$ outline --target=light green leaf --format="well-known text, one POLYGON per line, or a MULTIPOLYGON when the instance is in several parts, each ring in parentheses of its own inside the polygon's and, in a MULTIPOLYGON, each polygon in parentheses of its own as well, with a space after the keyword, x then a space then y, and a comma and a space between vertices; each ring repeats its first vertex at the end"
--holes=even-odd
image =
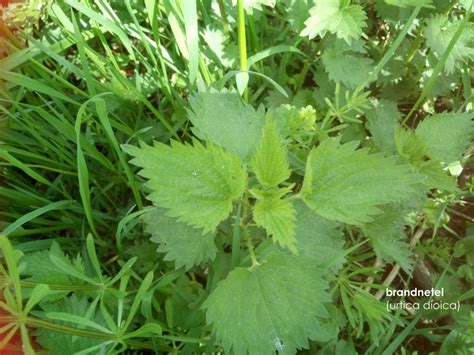
POLYGON ((308 0, 286 0, 284 1, 287 14, 287 19, 291 26, 293 31, 300 32, 304 27, 304 23, 307 17, 308 12, 312 3, 308 0))
POLYGON ((204 235, 198 230, 184 223, 178 221, 174 218, 166 216, 164 209, 158 208, 152 208, 142 216, 146 224, 145 231, 152 235, 151 241, 159 244, 158 252, 166 253, 164 260, 175 261, 176 268, 184 267, 187 270, 194 266, 214 259, 216 255, 217 249, 214 243, 214 234, 208 232, 204 235))
POLYGON ((269 235, 271 235, 276 243, 283 247, 286 247, 293 252, 296 253, 295 226, 295 211, 293 205, 290 201, 282 199, 279 194, 269 194, 257 200, 253 210, 253 215, 257 225, 265 228, 269 235))
POLYGON ((426 148, 422 139, 412 131, 408 131, 400 127, 398 127, 395 132, 395 141, 398 154, 405 160, 410 163, 413 170, 424 178, 422 182, 427 188, 435 188, 452 192, 457 191, 457 184, 454 178, 448 175, 439 162, 435 160, 426 160, 426 148))
POLYGON ((410 171, 409 165, 397 165, 395 157, 387 158, 380 154, 369 155, 367 148, 356 150, 358 142, 351 142, 340 146, 338 139, 327 139, 318 147, 312 150, 308 158, 305 177, 301 192, 301 196, 306 204, 317 213, 326 218, 352 224, 360 224, 371 221, 373 217, 381 212, 377 206, 383 204, 400 200, 402 196, 413 191, 412 185, 419 182, 419 177, 410 171))
POLYGON ((311 259, 318 266, 327 262, 338 259, 333 268, 335 271, 342 266, 344 262, 344 257, 340 255, 344 253, 343 246, 344 244, 343 233, 337 229, 338 223, 326 219, 316 214, 300 201, 295 202, 296 214, 296 233, 297 249, 300 256, 304 256, 311 259))
MULTIPOLYGON (((451 22, 447 15, 436 15, 428 20, 424 32, 428 45, 439 59, 445 53, 458 28, 461 24, 462 20, 451 22)), ((472 58, 474 57, 474 24, 468 23, 464 29, 459 39, 447 58, 444 68, 448 74, 453 73, 456 68, 460 68, 472 58)))
POLYGON ((270 254, 263 264, 251 269, 239 267, 235 269, 218 286, 202 305, 207 311, 206 315, 208 324, 212 324, 213 331, 226 353, 231 353, 231 349, 236 355, 253 354, 265 355, 277 352, 294 353, 296 349, 308 347, 308 338, 317 339, 321 325, 318 317, 329 317, 323 303, 331 300, 325 291, 327 284, 323 278, 320 269, 309 259, 278 254, 270 254))
POLYGON ((366 114, 368 122, 367 126, 372 136, 374 143, 383 151, 390 153, 396 152, 395 135, 396 128, 399 124, 401 117, 400 113, 395 102, 384 100, 378 102, 374 108, 366 114))
POLYGON ((265 187, 276 187, 281 183, 288 179, 291 173, 287 156, 287 150, 283 138, 280 134, 275 122, 269 121, 264 128, 262 138, 256 150, 256 152, 252 160, 252 167, 260 184, 265 187))
POLYGON ((341 6, 341 0, 314 0, 315 6, 310 9, 310 17, 305 22, 305 27, 301 33, 301 36, 307 36, 311 39, 317 36, 323 37, 327 32, 334 33, 339 38, 344 39, 348 44, 353 39, 359 38, 362 34, 362 28, 366 26, 366 22, 367 17, 361 5, 351 5, 341 6))
POLYGON ((227 152, 221 148, 211 144, 206 147, 194 140, 194 146, 173 141, 170 147, 159 142, 152 147, 144 144, 141 148, 130 146, 124 146, 125 150, 134 157, 132 163, 142 168, 139 174, 148 179, 146 186, 152 191, 148 197, 156 206, 168 209, 167 215, 171 217, 177 217, 179 221, 197 228, 203 228, 203 234, 213 231, 221 221, 227 218, 232 208, 232 202, 236 200, 242 195, 247 183, 247 172, 237 155, 227 152))
POLYGON ((423 120, 418 126, 416 130, 416 134, 424 144, 429 157, 438 161, 448 164, 453 162, 459 160, 466 151, 471 141, 471 135, 474 130, 474 122, 472 119, 473 113, 446 113, 435 114, 423 120))
POLYGON ((254 150, 260 139, 262 130, 264 113, 263 109, 255 111, 252 106, 244 104, 237 94, 227 93, 200 93, 190 98, 191 109, 189 112, 189 118, 193 125, 193 132, 201 139, 210 141, 227 149, 232 152, 236 152, 242 159, 246 159, 254 150))
POLYGON ((329 48, 324 51, 322 57, 323 63, 330 79, 336 82, 340 82, 349 88, 352 89, 365 82, 370 73, 373 69, 373 60, 369 58, 361 57, 346 53, 342 53, 335 48, 329 48))

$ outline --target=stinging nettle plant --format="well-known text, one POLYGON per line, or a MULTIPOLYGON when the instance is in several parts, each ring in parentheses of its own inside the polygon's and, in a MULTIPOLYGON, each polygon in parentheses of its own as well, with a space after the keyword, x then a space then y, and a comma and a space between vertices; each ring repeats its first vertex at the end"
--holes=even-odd
MULTIPOLYGON (((413 132, 394 127, 389 152, 366 147, 359 149, 360 141, 342 143, 340 137, 330 137, 320 126, 309 107, 299 110, 286 106, 265 112, 263 106, 256 110, 241 101, 238 94, 206 92, 197 94, 190 99, 189 117, 195 137, 191 142, 134 146, 124 144, 123 149, 134 158, 130 162, 141 168, 139 175, 145 178, 148 198, 154 204, 143 216, 147 231, 165 255, 165 260, 173 260, 177 268, 212 263, 218 254, 232 251, 233 269, 209 294, 202 307, 218 341, 227 352, 262 354, 308 348, 308 340, 325 341, 331 338, 329 328, 331 295, 328 289, 331 276, 343 265, 347 250, 343 250, 344 240, 341 230, 346 224, 360 229, 370 236, 377 254, 385 260, 397 262, 409 273, 412 267, 409 249, 395 232, 404 226, 403 217, 416 208, 413 201, 421 200, 430 189, 440 187, 455 189, 451 177, 444 172, 441 163, 459 159, 469 143, 469 134, 454 142, 450 148, 438 153, 436 141, 452 135, 459 137, 473 129, 470 114, 439 114, 427 119, 413 132), (297 157, 307 160, 303 174, 291 163, 297 157), (386 235, 380 235, 380 228, 385 229, 386 235), (444 130, 447 123, 452 130, 444 130)), ((377 302, 371 294, 359 292, 360 302, 377 302)), ((375 115, 370 127, 376 137, 379 116, 375 115)))

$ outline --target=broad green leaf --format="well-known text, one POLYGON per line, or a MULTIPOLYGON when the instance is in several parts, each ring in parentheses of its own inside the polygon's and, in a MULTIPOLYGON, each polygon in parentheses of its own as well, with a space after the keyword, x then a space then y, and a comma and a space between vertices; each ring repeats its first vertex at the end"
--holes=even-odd
POLYGON ((341 6, 341 0, 314 0, 315 6, 310 9, 310 16, 305 22, 305 27, 301 33, 301 36, 307 36, 311 39, 317 36, 323 37, 328 32, 336 34, 337 37, 343 39, 348 43, 353 39, 358 39, 362 34, 362 28, 366 27, 366 21, 367 17, 362 6, 352 4, 341 6))
POLYGON ((214 234, 210 233, 202 235, 201 231, 194 228, 171 217, 165 215, 166 210, 159 208, 153 208, 142 216, 146 224, 145 231, 152 235, 151 241, 159 244, 158 252, 166 253, 164 260, 174 261, 177 269, 183 266, 187 270, 194 266, 214 259, 216 255, 217 249, 214 243, 214 234))
POLYGON ((352 142, 341 145, 337 139, 327 139, 318 147, 312 150, 308 158, 305 177, 301 192, 301 196, 306 204, 317 213, 328 219, 353 224, 360 224, 371 221, 373 217, 382 211, 376 206, 391 202, 399 201, 404 195, 413 191, 412 185, 419 182, 419 177, 410 171, 409 165, 398 165, 395 157, 387 158, 380 154, 369 154, 367 149, 356 150, 359 142, 352 142))
POLYGON ((263 118, 264 114, 263 109, 255 111, 252 106, 244 104, 240 99, 239 95, 230 93, 200 93, 190 98, 191 109, 189 112, 189 118, 193 125, 193 131, 197 137, 212 142, 225 148, 229 151, 238 153, 241 159, 246 159, 254 150, 260 139, 263 123, 263 118))
POLYGON ((276 243, 283 247, 286 247, 293 252, 296 253, 295 226, 295 212, 293 204, 290 201, 282 199, 279 194, 268 194, 257 199, 253 211, 254 218, 257 225, 265 228, 269 235, 271 235, 276 243))
POLYGON ((287 156, 287 150, 283 138, 280 134, 275 122, 272 121, 267 123, 264 128, 262 138, 257 148, 252 160, 252 167, 256 175, 258 180, 263 187, 276 187, 281 183, 288 179, 291 173, 287 156))
POLYGON ((296 244, 299 255, 309 258, 318 266, 325 263, 333 260, 337 260, 333 269, 337 269, 343 265, 345 258, 340 256, 344 253, 343 246, 344 244, 343 233, 337 229, 338 223, 326 219, 318 215, 311 210, 301 201, 295 202, 296 216, 296 244))
MULTIPOLYGON (((449 20, 448 16, 444 15, 436 15, 428 20, 424 32, 428 45, 439 59, 445 53, 451 40, 462 22, 461 20, 453 22, 449 20)), ((474 57, 474 24, 468 23, 464 29, 459 39, 450 53, 445 63, 444 68, 447 73, 453 73, 456 68, 461 68, 464 63, 468 63, 470 59, 474 57)))
POLYGON ((426 118, 419 124, 416 130, 416 134, 424 144, 429 157, 438 161, 448 164, 453 162, 459 160, 466 151, 471 141, 471 135, 474 130, 473 113, 446 113, 436 114, 426 118))
POLYGON ((143 144, 141 148, 130 146, 124 146, 125 150, 134 157, 132 163, 142 168, 139 174, 148 179, 146 186, 152 191, 148 197, 156 206, 168 209, 167 216, 172 217, 177 217, 179 221, 197 228, 203 228, 203 234, 213 231, 221 221, 227 218, 232 208, 232 202, 236 200, 242 195, 247 183, 247 171, 236 154, 230 153, 217 146, 209 143, 206 148, 199 141, 194 141, 194 146, 173 141, 170 147, 161 143, 156 143, 153 147, 143 144))
POLYGON ((366 114, 368 122, 367 126, 372 136, 374 143, 383 151, 390 153, 396 152, 395 135, 396 128, 399 124, 401 117, 400 113, 395 102, 383 100, 376 104, 376 106, 366 114))
POLYGON ((339 52, 336 48, 328 48, 323 53, 322 58, 325 69, 328 74, 329 78, 335 82, 340 82, 349 88, 352 89, 365 82, 370 73, 373 69, 373 59, 356 56, 352 54, 339 52))
POLYGON ((296 349, 308 347, 308 339, 318 339, 318 329, 322 327, 317 317, 329 317, 323 303, 331 300, 325 291, 327 284, 323 277, 320 269, 309 259, 279 254, 270 254, 263 264, 250 269, 239 267, 233 270, 225 280, 221 282, 204 303, 203 307, 207 310, 206 316, 208 324, 212 324, 213 332, 227 353, 233 351, 236 355, 253 354, 265 355, 277 352, 294 353, 296 349))

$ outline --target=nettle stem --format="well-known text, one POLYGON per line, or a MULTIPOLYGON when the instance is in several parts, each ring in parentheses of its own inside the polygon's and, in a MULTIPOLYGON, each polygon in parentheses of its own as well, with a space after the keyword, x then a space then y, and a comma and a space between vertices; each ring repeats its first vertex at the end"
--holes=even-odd
POLYGON ((251 268, 253 268, 259 265, 261 265, 260 264, 257 259, 256 256, 253 243, 248 232, 247 226, 244 226, 243 228, 243 232, 247 247, 249 251, 250 259, 251 257, 252 263, 251 268))
MULTIPOLYGON (((240 63, 240 67, 241 71, 248 71, 247 54, 246 40, 245 19, 245 12, 243 2, 243 0, 237 0, 238 14, 238 41, 239 45, 240 63)), ((248 89, 246 88, 243 95, 244 102, 248 102, 248 89)))

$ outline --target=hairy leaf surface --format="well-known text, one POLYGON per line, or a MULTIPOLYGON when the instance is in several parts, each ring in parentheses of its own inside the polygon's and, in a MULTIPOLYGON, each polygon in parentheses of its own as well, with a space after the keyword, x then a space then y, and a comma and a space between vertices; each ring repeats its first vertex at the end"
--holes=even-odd
POLYGON ((228 152, 217 146, 209 143, 206 148, 199 141, 194 141, 194 146, 173 141, 171 147, 157 142, 153 147, 144 144, 141 148, 130 146, 124 146, 126 151, 134 157, 132 163, 142 168, 139 174, 148 179, 147 186, 151 191, 148 197, 156 206, 168 209, 167 215, 197 228, 203 228, 203 232, 207 233, 214 230, 221 221, 227 218, 232 208, 232 202, 241 196, 246 186, 247 178, 247 171, 236 154, 228 152))
POLYGON ((262 137, 252 161, 252 167, 256 175, 258 180, 263 187, 275 187, 287 179, 290 175, 289 165, 285 143, 279 132, 275 122, 270 122, 265 126, 262 137))

